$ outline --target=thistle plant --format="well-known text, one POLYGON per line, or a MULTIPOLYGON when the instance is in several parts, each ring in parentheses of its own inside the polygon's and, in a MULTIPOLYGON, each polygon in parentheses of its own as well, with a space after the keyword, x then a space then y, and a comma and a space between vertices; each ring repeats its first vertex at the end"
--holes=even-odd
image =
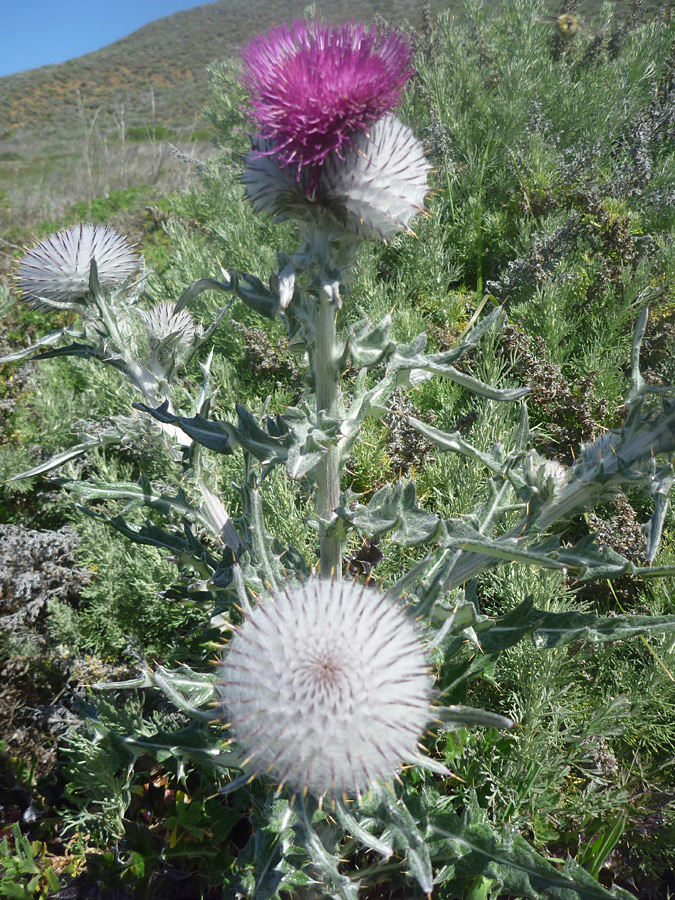
MULTIPOLYGON (((340 414, 342 349, 334 327, 341 302, 340 289, 359 238, 388 237, 404 227, 423 205, 429 167, 421 143, 391 113, 412 73, 412 48, 404 36, 350 24, 335 26, 299 21, 290 27, 282 26, 251 42, 243 51, 242 81, 251 95, 251 115, 261 131, 254 137, 243 180, 256 211, 292 215, 301 221, 304 245, 285 271, 288 286, 284 298, 278 298, 289 319, 293 316, 291 287, 301 272, 310 273, 310 321, 301 329, 314 369, 316 415, 336 419, 340 414)), ((317 513, 321 523, 321 573, 341 577, 341 540, 327 528, 341 497, 339 446, 329 447, 317 470, 317 513)))
MULTIPOLYGON (((156 402, 166 398, 171 367, 159 365, 156 352, 158 343, 171 337, 171 331, 167 326, 171 319, 164 309, 159 314, 142 312, 135 306, 143 277, 143 262, 123 236, 110 227, 84 224, 54 234, 27 252, 21 261, 17 282, 23 300, 32 307, 39 309, 60 308, 80 314, 81 329, 65 329, 50 333, 40 341, 40 346, 50 346, 66 335, 90 341, 42 354, 42 358, 69 353, 85 356, 95 355, 103 363, 120 369, 143 398, 156 402)), ((182 345, 182 355, 195 342, 196 332, 190 320, 188 343, 182 345)), ((176 333, 185 328, 185 321, 173 328, 176 333)), ((13 359, 20 358, 22 354, 13 354, 13 359)))
POLYGON ((464 683, 526 637, 542 648, 559 648, 574 640, 604 641, 675 629, 675 617, 613 616, 537 609, 529 596, 504 616, 487 616, 480 607, 478 578, 498 566, 517 564, 593 581, 634 573, 652 578, 675 571, 656 564, 673 479, 670 455, 675 448, 673 388, 652 388, 640 374, 640 353, 648 312, 637 315, 623 425, 580 448, 572 467, 542 458, 532 447, 525 388, 491 386, 468 372, 467 354, 478 354, 505 319, 502 309, 492 311, 448 350, 428 352, 426 332, 405 343, 395 340, 392 315, 352 321, 349 290, 358 277, 357 252, 363 243, 413 235, 414 217, 423 215, 432 173, 422 142, 395 114, 413 70, 413 47, 401 33, 355 24, 333 25, 307 20, 274 29, 243 48, 241 73, 252 128, 240 181, 255 213, 294 221, 300 241, 294 252, 278 253, 278 267, 267 280, 232 269, 196 281, 177 299, 144 309, 142 267, 132 267, 124 241, 86 226, 51 239, 25 256, 18 278, 26 303, 71 308, 81 320, 2 361, 73 354, 116 369, 136 392, 135 416, 118 420, 105 438, 92 436, 25 474, 47 473, 95 445, 112 446, 150 435, 181 469, 175 495, 141 477, 136 484, 62 478, 59 482, 81 500, 122 501, 121 513, 88 509, 131 540, 161 548, 180 566, 170 596, 208 607, 211 628, 203 644, 212 663, 216 638, 226 643, 209 672, 203 657, 175 668, 147 666, 135 680, 99 688, 156 688, 196 723, 175 734, 128 733, 117 737, 131 757, 150 752, 208 771, 224 793, 249 792, 243 802, 256 832, 238 860, 237 891, 245 896, 277 897, 281 891, 349 897, 389 876, 413 880, 426 895, 460 870, 483 896, 493 881, 517 896, 616 897, 574 863, 561 871, 538 856, 520 835, 494 828, 452 805, 452 771, 443 756, 442 733, 479 726, 508 730, 514 723, 509 717, 449 701, 464 683), (419 502, 413 481, 389 482, 366 499, 345 489, 345 473, 367 419, 383 416, 393 392, 441 378, 491 404, 520 404, 520 423, 490 449, 409 415, 406 422, 442 452, 462 456, 487 474, 484 502, 454 518, 419 502), (221 324, 236 297, 258 316, 283 322, 292 345, 306 359, 305 388, 295 406, 257 416, 243 405, 218 411, 210 355, 200 360, 202 384, 193 398, 177 374, 221 324), (639 567, 588 536, 569 545, 560 536, 572 519, 626 489, 642 488, 652 501, 646 566, 639 567), (263 498, 274 469, 304 490, 320 546, 308 556, 273 537, 265 519, 263 498), (347 581, 343 575, 346 542, 356 536, 409 552, 415 562, 386 587, 347 581), (197 325, 187 307, 205 290, 233 295, 208 325, 197 325), (218 455, 241 455, 240 473, 229 495, 217 468, 218 455), (365 866, 363 848, 383 859, 365 866), (149 510, 144 523, 134 514, 140 507, 149 510), (332 815, 320 807, 328 795, 332 815), (55 252, 66 247, 67 265, 55 252))
MULTIPOLYGON (((17 282, 22 300, 35 309, 64 309, 76 314, 75 324, 49 332, 33 345, 4 357, 2 362, 12 362, 27 358, 42 359, 71 356, 89 359, 118 370, 139 398, 153 406, 161 404, 171 410, 171 392, 176 368, 185 366, 204 342, 208 341, 226 310, 222 308, 208 327, 195 324, 185 305, 191 295, 189 291, 177 304, 161 303, 147 310, 138 306, 144 279, 144 263, 123 236, 110 227, 84 224, 58 233, 41 242, 25 254, 19 267, 17 282), (65 338, 74 339, 71 343, 59 346, 65 338)), ((135 443, 155 443, 158 437, 164 437, 173 456, 179 456, 192 440, 168 422, 128 416, 120 418, 94 435, 81 434, 82 440, 64 452, 18 476, 25 477, 44 473, 100 446, 128 446, 135 443)), ((194 461, 196 487, 201 497, 200 515, 213 534, 234 548, 239 541, 225 508, 210 487, 202 469, 197 450, 194 461)))

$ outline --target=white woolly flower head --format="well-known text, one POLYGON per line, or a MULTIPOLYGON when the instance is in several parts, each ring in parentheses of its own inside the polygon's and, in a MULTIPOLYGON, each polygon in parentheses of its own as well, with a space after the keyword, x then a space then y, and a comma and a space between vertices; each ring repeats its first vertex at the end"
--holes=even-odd
POLYGON ((244 156, 245 167, 241 179, 246 188, 246 194, 256 211, 272 216, 281 215, 307 220, 314 216, 316 205, 307 196, 309 173, 297 175, 293 168, 281 165, 278 159, 272 155, 270 142, 258 137, 251 137, 252 150, 244 156))
POLYGON ((402 123, 391 113, 376 122, 368 131, 361 132, 354 138, 352 147, 342 160, 332 156, 327 162, 322 180, 323 187, 334 206, 344 208, 347 228, 367 240, 381 238, 387 240, 400 230, 409 230, 409 224, 413 217, 423 210, 424 199, 429 189, 427 178, 431 167, 426 158, 423 146, 410 129, 402 123))
POLYGON ((81 224, 56 233, 43 240, 25 254, 20 263, 17 282, 25 302, 37 309, 74 304, 86 298, 90 292, 89 286, 91 263, 96 260, 99 282, 104 292, 112 291, 126 282, 140 267, 139 257, 124 236, 109 226, 86 224, 81 224))
POLYGON ((190 313, 184 309, 177 312, 174 304, 169 302, 162 302, 142 314, 144 320, 148 342, 151 349, 168 344, 180 352, 190 348, 196 335, 196 326, 190 313))
POLYGON ((149 310, 139 312, 145 331, 147 354, 145 362, 149 369, 159 381, 170 382, 176 366, 183 364, 190 355, 198 335, 198 330, 190 313, 186 309, 176 310, 175 304, 168 302, 162 302, 149 310))
POLYGON ((219 690, 224 710, 251 774, 266 774, 295 793, 311 793, 314 797, 356 795, 372 782, 390 776, 402 761, 421 761, 416 749, 420 735, 431 718, 432 680, 425 651, 415 625, 399 605, 378 590, 355 583, 313 578, 257 605, 233 638, 219 672, 219 690))
POLYGON ((367 129, 352 136, 351 148, 341 157, 334 153, 322 166, 318 185, 314 187, 310 172, 296 173, 293 167, 282 166, 276 157, 270 153, 269 143, 259 138, 253 138, 253 149, 245 156, 246 168, 241 178, 256 211, 271 215, 283 215, 311 222, 320 221, 328 214, 343 228, 365 240, 390 239, 397 231, 408 230, 413 217, 423 210, 425 196, 429 189, 427 178, 431 167, 426 158, 423 146, 410 129, 391 114, 387 114, 367 129))

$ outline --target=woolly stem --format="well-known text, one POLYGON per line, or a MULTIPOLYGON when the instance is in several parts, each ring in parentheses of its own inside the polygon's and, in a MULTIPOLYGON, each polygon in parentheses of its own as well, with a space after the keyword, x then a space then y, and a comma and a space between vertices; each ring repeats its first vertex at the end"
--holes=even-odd
MULTIPOLYGON (((339 354, 336 332, 336 306, 332 298, 320 297, 316 321, 316 334, 314 368, 315 372, 317 413, 322 411, 328 416, 337 418, 339 409, 340 373, 338 364, 339 354)), ((342 548, 339 535, 326 533, 325 521, 331 518, 339 502, 340 490, 339 448, 331 445, 318 469, 317 479, 318 483, 316 507, 320 523, 320 550, 321 572, 324 577, 342 578, 342 548)))

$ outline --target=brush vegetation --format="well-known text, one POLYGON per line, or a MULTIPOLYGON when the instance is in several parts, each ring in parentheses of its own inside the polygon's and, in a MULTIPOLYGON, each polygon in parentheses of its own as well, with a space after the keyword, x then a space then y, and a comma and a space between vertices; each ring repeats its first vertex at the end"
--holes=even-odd
MULTIPOLYGON (((642 376, 654 386, 675 384, 675 23, 635 2, 619 14, 610 4, 594 11, 594 31, 563 43, 524 0, 510 0, 494 10, 468 1, 460 16, 427 14, 420 25, 416 77, 401 114, 430 148, 436 188, 416 235, 362 248, 357 280, 346 300, 339 326, 392 313, 394 339, 406 341, 425 331, 433 351, 455 346, 469 324, 497 304, 505 309, 508 323, 461 363, 472 376, 499 387, 529 386, 528 410, 538 452, 568 465, 584 443, 621 424, 630 383, 633 328, 643 306, 651 307, 642 349, 642 376)), ((176 587, 177 565, 154 547, 132 544, 103 521, 124 509, 110 499, 79 509, 44 476, 11 483, 7 479, 75 443, 75 433, 129 409, 134 398, 113 370, 66 358, 0 370, 0 516, 7 525, 32 529, 75 529, 79 543, 69 567, 82 580, 75 596, 56 590, 36 616, 2 638, 4 728, 0 892, 12 897, 78 896, 287 898, 323 895, 310 885, 283 805, 259 785, 221 797, 216 791, 223 778, 202 750, 218 745, 219 727, 198 725, 155 696, 91 693, 85 685, 132 676, 147 658, 170 668, 217 655, 217 635, 201 601, 176 587), (42 718, 26 712, 39 685, 42 718), (131 750, 121 736, 131 734, 140 742, 131 750), (173 753, 172 740, 193 752, 173 753)), ((452 698, 515 719, 515 730, 461 728, 438 739, 434 751, 457 776, 451 783, 410 771, 403 775, 409 819, 398 823, 409 848, 379 868, 354 840, 332 848, 330 819, 323 826, 327 849, 361 872, 363 900, 421 896, 424 873, 433 866, 437 898, 601 897, 612 886, 636 897, 664 900, 675 890, 675 642, 656 628, 630 640, 572 640, 548 650, 527 639, 489 655, 466 642, 443 673, 452 698), (444 857, 426 831, 432 809, 434 822, 458 835, 458 857, 444 857), (540 865, 541 856, 575 882, 556 882, 540 865)), ((294 229, 253 216, 238 181, 245 129, 234 61, 213 64, 206 117, 216 150, 189 189, 156 199, 148 219, 145 187, 127 198, 91 198, 99 220, 113 222, 128 207, 152 270, 145 285, 146 302, 175 301, 193 280, 220 276, 219 264, 265 277, 276 268, 276 253, 295 245, 294 229)), ((488 473, 479 461, 442 452, 407 424, 408 416, 459 434, 488 454, 498 442, 508 453, 518 438, 519 408, 471 396, 453 382, 434 380, 391 398, 389 414, 366 423, 349 463, 347 485, 365 504, 392 479, 414 477, 422 509, 446 517, 466 517, 488 497, 488 473)), ((572 574, 512 564, 483 574, 471 588, 482 614, 501 617, 532 604, 540 611, 650 616, 675 615, 674 581, 625 575, 617 580, 577 581, 572 574)), ((222 418, 240 402, 257 415, 281 411, 298 400, 303 372, 282 328, 235 302, 215 333, 211 373, 222 418)), ((194 82, 161 127, 182 128, 204 84, 183 53, 185 26, 204 28, 203 64, 220 27, 224 43, 248 36, 223 20, 257 31, 290 15, 267 4, 222 2, 169 18, 103 51, 118 68, 124 53, 155 67, 171 95, 171 78, 151 55, 160 28, 172 24, 175 71, 194 72, 194 82)), ((569 547, 593 532, 603 545, 644 566, 650 501, 630 491, 567 524, 561 538, 569 547)), ((269 533, 315 561, 316 533, 307 526, 307 489, 273 472, 260 490, 269 533)), ((146 448, 130 446, 119 452, 97 452, 67 465, 63 476, 132 483, 144 474, 154 485, 178 484, 175 467, 146 448)), ((390 585, 424 553, 392 541, 352 537, 347 570, 390 585)), ((16 304, 4 292, 4 353, 67 321, 68 313, 47 317, 16 304)), ((210 460, 234 516, 242 512, 231 484, 243 480, 241 455, 210 460)), ((657 565, 675 564, 675 517, 667 512, 657 565)), ((190 308, 198 318, 212 316, 220 299, 206 292, 190 308)), ((83 88, 86 58, 58 67, 83 88)), ((410 14, 404 3, 376 4, 384 15, 410 14)), ((368 13, 345 4, 331 7, 332 18, 368 13)), ((194 390, 202 375, 196 361, 183 377, 194 390)), ((128 521, 142 524, 145 513, 127 509, 128 521)), ((115 96, 92 93, 97 107, 115 96)), ((36 73, 23 74, 25 94, 36 73)))

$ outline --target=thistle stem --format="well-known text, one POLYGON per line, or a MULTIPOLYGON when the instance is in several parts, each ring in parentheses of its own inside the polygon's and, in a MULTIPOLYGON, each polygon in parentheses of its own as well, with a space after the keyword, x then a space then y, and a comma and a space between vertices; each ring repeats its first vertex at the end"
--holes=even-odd
MULTIPOLYGON (((340 374, 338 363, 339 353, 336 334, 336 306, 332 299, 320 297, 316 321, 316 334, 314 366, 316 383, 316 400, 317 412, 322 411, 328 416, 337 418, 339 410, 340 374)), ((318 469, 318 485, 316 503, 317 514, 320 520, 330 518, 339 503, 340 487, 339 450, 337 446, 331 446, 318 469)), ((323 523, 320 527, 320 550, 321 572, 324 577, 342 578, 342 547, 339 535, 327 535, 323 523)))

